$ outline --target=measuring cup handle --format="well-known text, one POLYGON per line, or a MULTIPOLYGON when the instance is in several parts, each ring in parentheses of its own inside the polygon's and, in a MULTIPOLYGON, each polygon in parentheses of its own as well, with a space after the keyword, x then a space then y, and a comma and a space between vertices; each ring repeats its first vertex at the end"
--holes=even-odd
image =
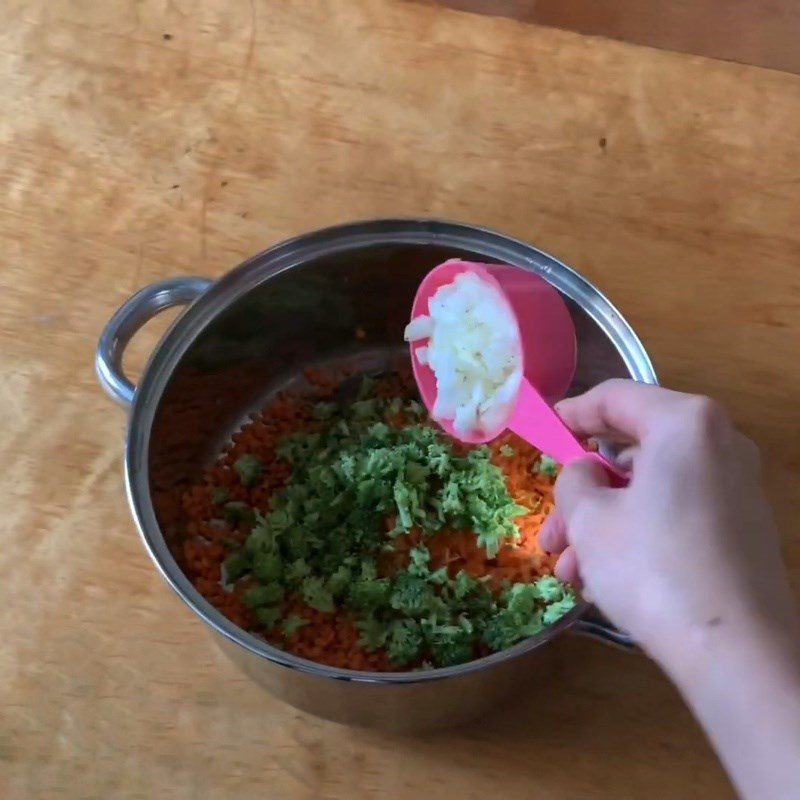
POLYGON ((561 419, 552 407, 528 381, 523 378, 517 399, 515 409, 508 423, 508 428, 512 431, 560 464, 565 465, 579 459, 588 459, 600 464, 608 473, 611 485, 616 488, 620 488, 628 484, 628 476, 615 465, 598 453, 588 451, 561 419))
POLYGON ((630 479, 628 474, 599 453, 586 451, 582 457, 593 461, 601 465, 606 471, 609 477, 609 485, 613 488, 623 488, 628 485, 630 479))

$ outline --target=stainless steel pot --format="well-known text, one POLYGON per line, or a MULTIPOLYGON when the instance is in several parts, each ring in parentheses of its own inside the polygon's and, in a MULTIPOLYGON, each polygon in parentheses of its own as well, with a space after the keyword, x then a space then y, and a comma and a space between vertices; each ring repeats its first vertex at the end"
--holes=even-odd
POLYGON ((539 273, 563 294, 573 316, 580 345, 573 394, 609 377, 631 377, 644 382, 657 382, 653 367, 640 341, 611 303, 585 279, 552 257, 524 243, 484 229, 446 222, 418 220, 381 220, 341 226, 305 235, 264 251, 215 282, 195 277, 171 279, 149 286, 130 298, 114 315, 100 337, 96 362, 100 382, 111 397, 131 410, 124 463, 128 498, 140 534, 154 563, 175 592, 211 630, 220 646, 254 681, 296 707, 339 722, 395 730, 417 730, 462 722, 497 705, 509 691, 544 678, 561 635, 570 629, 630 648, 629 638, 603 621, 585 603, 545 631, 511 649, 471 663, 445 669, 390 674, 362 673, 325 667, 283 652, 236 627, 205 601, 183 574, 173 556, 179 543, 179 510, 174 501, 176 489, 193 481, 250 412, 260 407, 271 393, 302 380, 302 371, 307 365, 346 361, 362 368, 384 367, 405 355, 398 345, 417 284, 428 270, 449 257, 514 264, 539 273), (188 305, 159 344, 135 389, 121 369, 123 350, 135 331, 162 309, 177 305, 188 305))

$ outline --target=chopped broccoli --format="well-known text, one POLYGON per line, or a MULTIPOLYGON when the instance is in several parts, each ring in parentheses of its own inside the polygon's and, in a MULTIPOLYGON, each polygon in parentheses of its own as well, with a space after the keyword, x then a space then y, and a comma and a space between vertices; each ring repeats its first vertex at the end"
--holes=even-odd
POLYGON ((357 627, 360 633, 359 643, 366 651, 373 652, 385 646, 390 633, 390 627, 384 622, 372 617, 367 617, 357 621, 357 627))
POLYGON ((301 628, 309 624, 307 620, 297 615, 289 615, 282 620, 280 625, 282 634, 288 639, 292 638, 297 632, 301 628))
POLYGON ((343 564, 328 578, 326 587, 331 593, 333 597, 340 597, 346 593, 352 577, 350 569, 343 564))
POLYGON ((558 473, 558 463, 551 458, 543 454, 540 458, 538 465, 538 470, 539 474, 549 477, 556 477, 558 473))
POLYGON ((242 596, 243 602, 251 608, 270 605, 280 602, 283 598, 284 591, 282 585, 275 583, 253 586, 245 591, 242 596))
POLYGON ((278 529, 265 518, 257 514, 254 514, 254 524, 248 537, 245 543, 245 548, 250 552, 254 554, 261 552, 266 553, 273 552, 277 544, 278 529))
POLYGON ((541 612, 535 612, 532 616, 526 617, 507 609, 502 609, 489 619, 483 635, 483 641, 490 649, 497 651, 505 649, 528 637, 536 634, 543 628, 541 612))
POLYGON ((265 628, 270 629, 277 623, 281 616, 281 610, 279 606, 266 606, 255 608, 254 613, 255 618, 258 623, 265 628))
POLYGON ((445 565, 429 573, 427 578, 430 583, 438 585, 443 585, 447 583, 449 579, 448 569, 445 565))
POLYGON ((434 596, 433 590, 425 579, 414 575, 407 571, 402 571, 395 576, 390 597, 390 605, 394 609, 410 616, 419 616, 430 609, 434 596))
POLYGON ((475 654, 475 639, 472 627, 459 624, 453 625, 436 626, 432 629, 428 639, 431 655, 435 664, 441 667, 454 665, 466 662, 473 659, 475 654))
POLYGON ((238 550, 230 554, 223 563, 224 571, 227 582, 235 582, 251 569, 251 561, 249 556, 244 550, 238 550))
POLYGON ((252 526, 255 519, 255 511, 246 503, 239 501, 230 501, 223 504, 223 510, 226 520, 233 524, 237 524, 241 522, 252 526))
POLYGON ((350 586, 348 594, 348 605, 357 610, 368 612, 374 611, 387 605, 391 594, 391 585, 388 579, 362 579, 355 582, 350 586))
POLYGON ((387 651, 389 658, 394 664, 401 666, 414 662, 420 657, 424 642, 422 631, 418 623, 412 619, 396 620, 392 625, 388 638, 387 651))
POLYGON ((283 562, 279 554, 272 552, 258 552, 253 558, 253 574, 261 581, 267 583, 281 581, 284 571, 283 562))
POLYGON ((311 569, 307 562, 301 558, 290 563, 286 569, 285 576, 286 580, 295 584, 300 583, 303 579, 311 574, 311 569))
POLYGON ((514 448, 507 444, 503 444, 500 448, 500 453, 503 457, 510 458, 514 456, 515 452, 514 448))
POLYGON ((511 613, 520 617, 528 617, 533 613, 538 596, 537 590, 534 584, 520 583, 515 583, 510 586, 503 592, 502 599, 506 607, 511 613))
POLYGON ((328 420, 332 418, 336 412, 337 408, 337 404, 330 402, 317 402, 312 409, 312 415, 314 419, 321 421, 328 420))
POLYGON ((546 603, 552 603, 561 600, 568 592, 564 584, 552 575, 547 575, 538 578, 532 587, 536 597, 546 603))
POLYGON ((332 592, 327 588, 324 581, 321 577, 309 576, 302 581, 302 595, 305 602, 312 608, 318 611, 325 612, 333 612, 335 608, 332 592))
POLYGON ((215 505, 223 505, 230 500, 230 493, 227 487, 222 486, 213 488, 211 495, 211 502, 215 505))
POLYGON ((375 391, 376 381, 372 376, 366 374, 363 375, 358 394, 358 399, 360 400, 371 397, 375 391))
POLYGON ((359 400, 351 404, 350 410, 357 419, 377 421, 382 415, 382 407, 380 401, 375 398, 359 400))
POLYGON ((552 603, 546 607, 543 613, 543 622, 548 625, 555 622, 575 607, 576 603, 575 597, 571 593, 565 595, 563 598, 552 603))
POLYGON ((409 573, 417 577, 427 578, 430 573, 428 565, 430 558, 430 553, 428 549, 424 544, 420 544, 411 549, 409 552, 410 563, 408 569, 409 573))
POLYGON ((237 473, 241 482, 244 486, 251 487, 256 485, 262 476, 262 465, 260 460, 254 456, 249 454, 241 457, 234 463, 234 469, 237 473))
MULTIPOLYGON (((471 531, 491 559, 520 536, 515 519, 530 510, 516 504, 487 446, 464 451, 427 422, 424 409, 416 402, 378 398, 367 382, 356 400, 348 404, 321 402, 311 407, 315 430, 287 434, 275 444, 275 454, 292 469, 286 485, 270 494, 268 508, 257 509, 231 498, 223 486, 212 492, 212 502, 221 506, 227 520, 249 536, 224 562, 224 578, 232 583, 247 575, 251 586, 241 595, 259 625, 269 630, 277 625, 288 640, 308 621, 295 614, 282 618, 282 602, 285 595, 326 614, 345 606, 353 616, 366 650, 384 649, 393 665, 414 667, 426 659, 438 667, 461 663, 478 656, 481 643, 492 650, 500 650, 534 634, 566 613, 576 602, 568 587, 548 575, 534 583, 506 585, 500 593, 462 569, 451 579, 447 565, 432 569, 428 539, 441 530, 471 531), (394 561, 402 552, 409 555, 404 567, 394 561), (403 536, 413 532, 412 547, 403 536)), ((243 486, 257 486, 263 474, 261 462, 253 455, 244 455, 233 464, 243 486)), ((506 458, 516 455, 514 449, 505 444, 499 451, 506 458)), ((537 466, 544 471, 548 461, 543 457, 537 466)))
POLYGON ((409 417, 415 420, 420 420, 424 418, 425 414, 425 410, 421 404, 414 400, 409 400, 406 404, 404 410, 409 417))

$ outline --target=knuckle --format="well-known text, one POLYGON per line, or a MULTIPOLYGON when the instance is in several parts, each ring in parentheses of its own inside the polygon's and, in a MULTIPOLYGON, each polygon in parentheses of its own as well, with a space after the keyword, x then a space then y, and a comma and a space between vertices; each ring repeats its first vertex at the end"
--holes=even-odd
POLYGON ((688 425, 693 432, 708 436, 717 434, 728 428, 730 424, 727 412, 721 404, 712 398, 701 395, 695 395, 687 398, 681 413, 684 423, 688 425))
POLYGON ((596 389, 611 390, 612 391, 628 385, 632 383, 631 379, 617 377, 615 378, 609 378, 603 381, 595 387, 596 389))

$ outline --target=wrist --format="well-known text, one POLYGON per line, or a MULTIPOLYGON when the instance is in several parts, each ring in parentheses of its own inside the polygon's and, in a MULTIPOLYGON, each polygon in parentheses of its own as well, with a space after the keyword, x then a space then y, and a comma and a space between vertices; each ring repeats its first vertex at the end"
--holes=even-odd
POLYGON ((780 688, 791 693, 795 699, 800 699, 800 631, 792 626, 777 626, 757 617, 748 615, 728 620, 715 620, 703 626, 697 626, 681 631, 680 637, 666 637, 651 653, 691 705, 729 689, 757 693, 759 685, 766 685, 775 690, 780 688))
POLYGON ((800 642, 793 625, 775 626, 754 617, 726 625, 722 623, 703 630, 687 631, 683 648, 657 659, 675 683, 707 734, 744 798, 796 798, 797 766, 800 762, 800 642))

